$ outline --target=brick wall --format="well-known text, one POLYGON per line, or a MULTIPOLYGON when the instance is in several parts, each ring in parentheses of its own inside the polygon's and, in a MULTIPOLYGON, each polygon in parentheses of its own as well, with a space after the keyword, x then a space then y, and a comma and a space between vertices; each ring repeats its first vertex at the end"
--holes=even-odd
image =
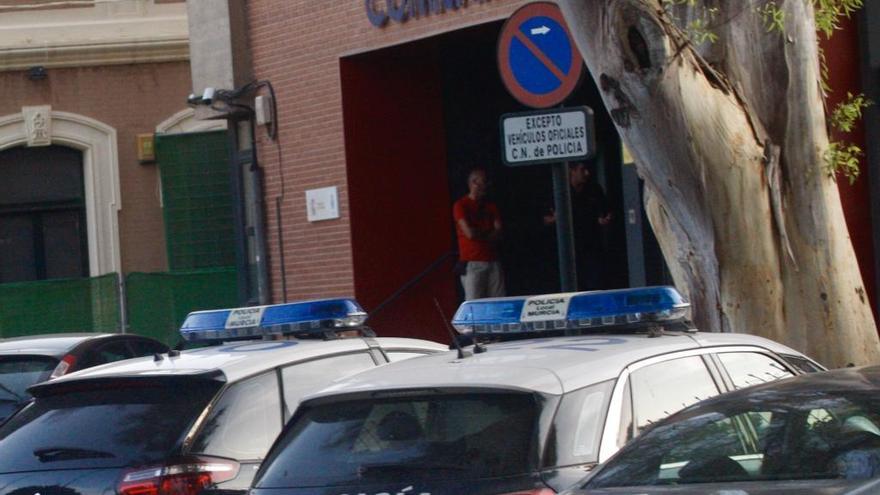
MULTIPOLYGON (((266 172, 267 227, 273 300, 282 300, 278 239, 279 232, 274 203, 280 198, 288 300, 350 294, 355 292, 351 240, 340 74, 340 57, 419 39, 463 27, 505 18, 527 1, 493 0, 482 3, 471 0, 465 8, 399 23, 390 22, 383 28, 375 28, 368 19, 363 0, 324 2, 296 0, 249 0, 249 26, 255 77, 272 81, 278 97, 278 144, 269 142, 260 130, 258 147, 259 159, 266 172), (305 189, 339 185, 341 220, 309 224, 306 219, 305 189)), ((385 2, 375 2, 384 9, 385 2)))
POLYGON ((190 88, 189 64, 185 62, 62 69, 48 69, 48 78, 42 81, 30 81, 23 71, 0 72, 0 116, 20 113, 22 106, 51 105, 53 110, 84 115, 115 128, 117 132, 121 199, 121 209, 119 213, 120 247, 123 272, 167 270, 165 239, 158 189, 158 172, 154 164, 142 165, 138 163, 136 152, 136 134, 151 133, 159 123, 186 107, 185 100, 190 88))

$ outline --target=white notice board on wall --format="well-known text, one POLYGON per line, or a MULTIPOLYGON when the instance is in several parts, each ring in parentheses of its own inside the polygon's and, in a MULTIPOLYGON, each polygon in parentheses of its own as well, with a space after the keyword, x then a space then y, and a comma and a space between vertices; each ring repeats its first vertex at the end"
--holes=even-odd
POLYGON ((306 192, 307 218, 309 222, 313 222, 340 218, 339 217, 338 197, 337 186, 308 190, 306 192))

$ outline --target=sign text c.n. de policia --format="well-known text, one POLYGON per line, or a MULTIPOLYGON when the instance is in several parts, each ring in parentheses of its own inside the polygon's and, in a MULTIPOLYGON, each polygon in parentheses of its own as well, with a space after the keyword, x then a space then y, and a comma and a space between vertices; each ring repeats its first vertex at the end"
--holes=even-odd
POLYGON ((412 18, 418 18, 440 14, 450 11, 465 8, 470 4, 483 4, 491 0, 365 0, 366 14, 371 23, 377 27, 382 27, 388 24, 389 20, 401 23, 405 22, 412 18))

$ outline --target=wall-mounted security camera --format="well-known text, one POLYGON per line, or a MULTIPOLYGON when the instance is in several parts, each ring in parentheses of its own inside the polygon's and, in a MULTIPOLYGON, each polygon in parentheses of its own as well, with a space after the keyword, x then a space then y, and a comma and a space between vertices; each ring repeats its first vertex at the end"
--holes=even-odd
POLYGON ((187 97, 187 103, 190 105, 198 105, 202 103, 202 97, 193 93, 187 97))
POLYGON ((215 93, 215 88, 211 87, 206 87, 201 98, 201 103, 208 105, 211 105, 214 99, 215 93))

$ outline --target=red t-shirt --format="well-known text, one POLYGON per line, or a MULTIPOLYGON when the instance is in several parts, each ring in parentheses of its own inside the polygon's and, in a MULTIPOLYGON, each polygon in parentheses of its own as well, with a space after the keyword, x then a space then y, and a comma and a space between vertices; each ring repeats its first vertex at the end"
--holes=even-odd
POLYGON ((498 209, 493 203, 486 201, 478 202, 465 195, 453 205, 453 216, 455 223, 459 248, 459 259, 466 261, 497 261, 497 254, 494 244, 488 240, 483 239, 473 240, 466 237, 462 231, 459 220, 464 219, 472 229, 483 233, 491 231, 494 227, 496 220, 500 220, 498 209))

